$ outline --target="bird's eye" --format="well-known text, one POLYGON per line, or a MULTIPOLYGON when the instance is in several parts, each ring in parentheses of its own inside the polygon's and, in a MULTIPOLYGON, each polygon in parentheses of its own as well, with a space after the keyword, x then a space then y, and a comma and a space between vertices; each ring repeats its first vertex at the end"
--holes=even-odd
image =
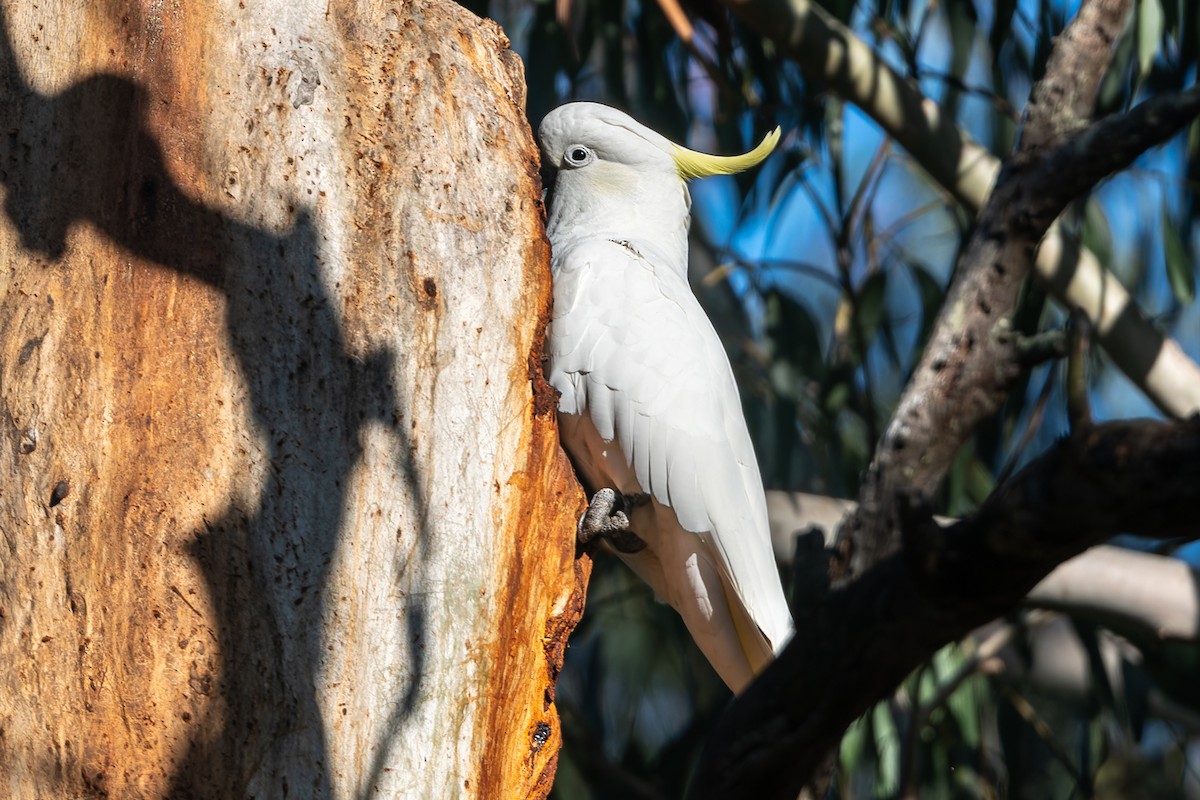
POLYGON ((588 147, 581 145, 572 145, 567 148, 565 156, 566 164, 577 167, 589 164, 593 157, 593 153, 588 147))

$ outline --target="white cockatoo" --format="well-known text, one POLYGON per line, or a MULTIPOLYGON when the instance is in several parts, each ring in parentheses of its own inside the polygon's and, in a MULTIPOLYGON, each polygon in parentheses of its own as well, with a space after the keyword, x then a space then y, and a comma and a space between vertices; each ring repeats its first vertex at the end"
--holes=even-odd
POLYGON ((725 158, 682 148, 612 107, 580 101, 559 107, 546 116, 539 131, 544 157, 557 172, 550 201, 547 231, 552 246, 553 314, 547 334, 550 382, 559 392, 560 437, 588 491, 598 492, 580 525, 581 540, 605 533, 622 559, 681 615, 697 645, 732 691, 739 693, 785 644, 793 628, 773 556, 763 486, 730 364, 716 332, 691 290, 687 278, 690 207, 688 179, 742 171, 764 160, 779 140, 778 128, 750 153, 725 158))

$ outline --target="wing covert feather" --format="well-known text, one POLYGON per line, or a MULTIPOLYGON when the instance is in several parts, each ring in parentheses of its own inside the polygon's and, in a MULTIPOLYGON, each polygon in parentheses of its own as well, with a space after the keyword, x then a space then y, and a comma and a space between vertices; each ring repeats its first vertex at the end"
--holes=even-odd
POLYGON ((792 629, 771 549, 763 486, 729 362, 715 331, 684 279, 668 269, 659 270, 622 244, 601 240, 583 243, 554 255, 555 309, 548 336, 551 382, 562 394, 561 413, 587 413, 602 439, 617 443, 642 490, 673 510, 682 528, 703 537, 751 617, 777 650, 792 629))

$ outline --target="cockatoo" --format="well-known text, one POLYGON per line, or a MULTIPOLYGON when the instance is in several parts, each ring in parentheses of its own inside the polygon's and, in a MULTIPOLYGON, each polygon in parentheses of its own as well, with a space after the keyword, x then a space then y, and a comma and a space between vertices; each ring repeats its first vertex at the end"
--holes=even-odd
POLYGON ((580 523, 581 540, 604 533, 623 560, 681 615, 692 637, 723 680, 737 694, 779 651, 792 633, 792 622, 773 557, 763 486, 730 364, 717 334, 688 284, 689 179, 742 171, 764 160, 779 140, 778 128, 751 152, 738 156, 711 156, 680 147, 612 107, 579 101, 558 107, 544 118, 539 133, 545 158, 556 170, 546 230, 552 246, 553 312, 547 335, 549 381, 561 394, 558 411, 561 438, 587 490, 597 493, 580 523))

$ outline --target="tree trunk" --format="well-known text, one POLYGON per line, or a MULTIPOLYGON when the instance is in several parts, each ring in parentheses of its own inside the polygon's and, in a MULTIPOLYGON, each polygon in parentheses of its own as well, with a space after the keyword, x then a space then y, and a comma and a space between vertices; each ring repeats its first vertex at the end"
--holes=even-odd
POLYGON ((0 165, 5 200, 0 236, 0 794, 15 800, 78 797, 524 797, 548 792, 560 742, 552 695, 566 637, 580 613, 589 564, 576 558, 573 527, 582 497, 557 443, 552 394, 537 369, 550 290, 533 141, 524 116, 522 67, 499 29, 446 2, 276 4, 232 0, 90 4, 11 1, 3 3, 0 165))

